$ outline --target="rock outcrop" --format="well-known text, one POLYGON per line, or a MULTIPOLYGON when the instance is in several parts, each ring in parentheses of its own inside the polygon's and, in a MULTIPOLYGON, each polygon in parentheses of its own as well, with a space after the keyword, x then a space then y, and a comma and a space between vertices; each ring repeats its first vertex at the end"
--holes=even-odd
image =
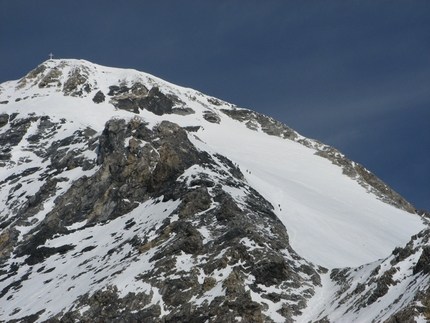
MULTIPOLYGON (((45 178, 45 184, 21 207, 12 222, 4 221, 1 225, 6 229, 0 237, 0 254, 3 260, 18 258, 31 268, 21 277, 19 273, 20 266, 12 265, 4 267, 5 274, 19 278, 3 289, 1 295, 7 297, 12 290, 45 268, 53 257, 72 257, 98 248, 94 246, 83 247, 73 237, 77 230, 69 229, 80 223, 86 224, 78 230, 89 229, 130 213, 140 205, 152 201, 166 202, 177 201, 177 207, 166 214, 149 241, 148 232, 134 235, 132 239, 124 239, 114 253, 129 245, 130 251, 127 257, 138 263, 142 258, 149 262, 149 268, 136 275, 135 279, 152 287, 145 293, 130 293, 121 297, 116 291, 116 286, 107 282, 104 287, 81 296, 72 310, 56 314, 49 322, 72 319, 84 322, 124 320, 154 322, 184 320, 190 322, 210 317, 213 322, 228 322, 240 318, 249 322, 272 322, 267 313, 274 304, 283 304, 279 314, 287 319, 299 314, 313 294, 314 287, 320 284, 319 269, 301 259, 290 246, 285 228, 272 211, 273 207, 256 191, 247 185, 240 170, 227 158, 197 150, 188 138, 186 130, 166 120, 151 129, 139 116, 130 120, 111 119, 98 139, 86 136, 83 130, 45 149, 36 145, 50 136, 59 125, 48 118, 35 116, 27 119, 16 119, 11 131, 4 134, 4 139, 13 145, 20 141, 32 122, 39 122, 37 133, 30 138, 38 155, 50 162, 45 171, 40 168, 28 170, 27 175, 36 173, 45 178), (76 168, 91 169, 95 166, 97 170, 92 176, 82 177, 70 184, 70 188, 53 201, 54 205, 42 221, 35 223, 29 219, 44 209, 44 203, 54 196, 61 182, 69 179, 58 177, 64 170, 76 168), (83 144, 87 148, 98 151, 96 163, 82 157, 83 151, 67 149, 75 144, 83 144), (12 224, 17 221, 32 229, 20 239, 12 224), (70 243, 54 247, 46 246, 49 241, 70 235, 70 243), (226 191, 228 187, 243 190, 246 194, 239 200, 226 191), (210 297, 214 288, 225 290, 225 296, 210 297), (181 260, 184 256, 192 262, 188 269, 181 268, 181 260), (154 303, 155 292, 150 290, 158 290, 164 305, 154 303), (184 174, 191 168, 201 169, 190 176, 184 174), (254 293, 264 300, 258 303, 251 298, 254 293), (53 171, 58 176, 47 175, 53 171)), ((133 230, 138 220, 133 217, 125 225, 124 230, 133 230)), ((120 273, 128 265, 117 264, 120 273)), ((15 178, 8 178, 6 182, 24 177, 24 173, 15 178)), ((11 190, 11 203, 15 200, 11 190)))

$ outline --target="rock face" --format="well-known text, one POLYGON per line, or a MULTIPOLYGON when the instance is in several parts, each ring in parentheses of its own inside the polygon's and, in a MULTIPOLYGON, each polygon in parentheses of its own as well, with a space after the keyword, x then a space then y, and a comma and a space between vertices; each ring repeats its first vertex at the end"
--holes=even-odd
POLYGON ((329 313, 335 308, 344 315, 346 319, 353 317, 352 310, 363 317, 369 312, 376 312, 375 321, 392 322, 415 322, 414 317, 420 317, 425 320, 429 320, 429 297, 430 293, 428 269, 429 259, 428 245, 430 237, 430 229, 426 229, 412 237, 410 242, 404 247, 397 247, 390 256, 382 260, 356 268, 335 269, 330 273, 330 277, 335 284, 336 288, 334 293, 329 295, 330 301, 319 305, 318 310, 321 310, 320 317, 324 317, 326 322, 331 322, 329 313), (391 298, 395 298, 394 303, 385 303, 384 301, 391 298), (386 304, 382 306, 377 303, 386 304), (401 293, 396 292, 401 289, 401 293))
MULTIPOLYGON (((428 227, 414 235, 408 243, 397 247, 385 258, 354 268, 325 268, 306 259, 292 248, 285 220, 279 217, 282 208, 295 210, 294 198, 284 205, 270 202, 271 195, 282 195, 278 190, 269 190, 270 194, 262 194, 263 183, 247 169, 237 163, 200 137, 207 127, 218 136, 217 128, 226 121, 239 124, 238 128, 282 141, 293 142, 318 162, 325 161, 324 167, 340 167, 339 175, 356 181, 379 200, 409 212, 416 212, 413 207, 362 166, 353 162, 333 148, 300 136, 289 127, 268 117, 204 95, 196 91, 176 88, 151 76, 122 77, 122 71, 110 78, 106 77, 111 71, 86 62, 77 64, 66 60, 42 64, 19 81, 0 86, 0 101, 4 103, 0 112, 0 255, 0 322, 158 322, 359 322, 364 317, 367 321, 404 322, 429 319, 430 235, 428 227), (29 103, 40 98, 42 103, 54 101, 54 113, 47 115, 44 109, 28 112, 29 103), (83 117, 73 119, 73 110, 81 104, 86 104, 83 117), (110 115, 99 128, 100 118, 108 111, 110 115), (64 116, 56 110, 58 105, 63 107, 64 116)), ((422 211, 420 216, 428 226, 428 213, 422 211)), ((321 226, 329 231, 330 227, 321 221, 321 226)))
MULTIPOLYGON (((245 183, 242 173, 232 162, 224 157, 199 151, 189 140, 186 130, 173 123, 164 121, 152 129, 140 118, 136 117, 127 122, 122 119, 110 120, 96 142, 92 139, 85 143, 90 146, 97 145, 97 171, 91 176, 81 178, 74 182, 66 192, 56 198, 52 210, 19 242, 17 230, 6 230, 0 237, 0 251, 4 264, 10 257, 23 259, 23 265, 31 266, 25 274, 2 290, 2 296, 8 296, 12 289, 20 289, 19 284, 45 269, 54 256, 78 258, 87 251, 98 250, 97 246, 83 246, 75 242, 54 247, 46 247, 47 242, 59 236, 69 236, 72 242, 77 230, 69 229, 80 223, 86 223, 78 230, 83 231, 132 213, 147 201, 172 202, 177 206, 168 211, 155 227, 140 232, 134 229, 139 226, 135 217, 129 218, 123 229, 137 231, 131 238, 121 239, 118 247, 98 256, 104 258, 125 248, 129 251, 126 257, 131 262, 148 262, 150 266, 136 275, 136 280, 158 291, 164 305, 154 302, 155 292, 119 295, 115 285, 107 283, 105 287, 81 296, 72 309, 56 314, 49 322, 72 319, 84 322, 107 321, 192 322, 209 318, 214 322, 229 322, 239 318, 249 322, 271 322, 267 312, 272 302, 284 304, 279 314, 287 319, 300 313, 313 293, 314 287, 320 285, 319 270, 299 257, 290 246, 285 228, 272 211, 273 207, 259 194, 245 183), (244 190, 245 194, 240 202, 228 193, 228 188, 244 190), (200 171, 190 177, 183 173, 191 167, 200 171), (214 295, 213 289, 225 289, 225 296, 214 295), (265 301, 254 302, 252 294, 259 294, 265 301), (181 265, 186 260, 189 270, 184 270, 181 265), (168 316, 159 314, 168 311, 168 316)), ((87 140, 83 134, 76 135, 52 146, 39 154, 52 160, 48 168, 58 170, 77 167, 90 168, 96 165, 79 158, 79 153, 58 156, 60 149, 87 140)), ((53 196, 59 184, 58 179, 48 179, 35 195, 29 198, 14 218, 29 226, 29 217, 41 209, 49 197, 53 196)), ((59 126, 45 117, 45 126, 39 126, 42 133, 59 126)), ((19 275, 17 265, 3 268, 8 276, 19 275)), ((125 263, 118 266, 117 275, 127 268, 125 263)), ((91 264, 86 273, 95 271, 91 264)), ((22 126, 32 121, 23 119, 22 126)))

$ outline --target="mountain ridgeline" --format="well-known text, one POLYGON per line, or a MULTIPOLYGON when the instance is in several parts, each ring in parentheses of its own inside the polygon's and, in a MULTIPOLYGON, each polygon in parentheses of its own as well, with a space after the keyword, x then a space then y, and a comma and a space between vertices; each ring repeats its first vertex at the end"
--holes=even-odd
POLYGON ((390 322, 425 322, 430 320, 430 233, 427 213, 418 214, 413 206, 370 172, 334 148, 304 137, 285 125, 269 117, 138 71, 105 67, 82 60, 48 60, 19 80, 0 83, 0 322, 390 322))

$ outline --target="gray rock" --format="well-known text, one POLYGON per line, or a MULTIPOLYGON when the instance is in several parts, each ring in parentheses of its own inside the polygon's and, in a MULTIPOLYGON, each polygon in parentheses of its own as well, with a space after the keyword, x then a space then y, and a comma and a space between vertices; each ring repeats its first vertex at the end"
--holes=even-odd
POLYGON ((172 113, 172 109, 174 105, 173 101, 160 91, 158 87, 153 87, 149 92, 147 96, 139 100, 138 105, 140 109, 145 109, 152 112, 157 115, 170 114, 172 113))
POLYGON ((234 109, 221 109, 221 111, 230 117, 236 120, 246 123, 247 127, 253 130, 257 130, 260 128, 264 132, 270 135, 276 136, 287 139, 291 139, 293 140, 297 138, 297 133, 289 127, 274 119, 259 113, 246 109, 241 109, 236 108, 234 109))
POLYGON ((21 141, 26 133, 32 122, 38 121, 38 117, 29 117, 20 119, 16 119, 11 115, 9 118, 9 129, 4 132, 0 133, 0 161, 8 161, 11 157, 10 151, 12 150, 12 147, 17 146, 21 141))
POLYGON ((39 84, 38 83, 39 88, 54 87, 59 87, 62 85, 58 78, 62 75, 62 73, 61 69, 56 68, 52 68, 48 73, 47 75, 43 77, 39 84))
POLYGON ((88 72, 82 68, 78 67, 78 68, 73 69, 67 80, 66 80, 64 85, 63 90, 64 95, 68 95, 81 97, 84 91, 88 94, 91 90, 91 86, 88 82, 88 72))
POLYGON ((219 124, 221 120, 219 116, 213 112, 208 110, 209 111, 204 111, 203 116, 203 118, 207 121, 211 123, 217 123, 219 124))
POLYGON ((3 114, 0 114, 0 128, 6 125, 9 121, 9 115, 5 113, 1 113, 3 114))

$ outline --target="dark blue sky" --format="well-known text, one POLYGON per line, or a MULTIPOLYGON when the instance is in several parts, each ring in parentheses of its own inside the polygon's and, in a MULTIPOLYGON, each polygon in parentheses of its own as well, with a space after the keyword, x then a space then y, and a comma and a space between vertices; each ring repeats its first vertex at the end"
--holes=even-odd
POLYGON ((0 0, 0 82, 20 78, 54 53, 54 58, 82 58, 102 65, 132 68, 150 73, 174 83, 196 89, 202 92, 273 117, 288 125, 306 137, 314 138, 337 148, 353 160, 362 164, 420 209, 430 210, 430 1, 185 1, 48 1, 0 0))

